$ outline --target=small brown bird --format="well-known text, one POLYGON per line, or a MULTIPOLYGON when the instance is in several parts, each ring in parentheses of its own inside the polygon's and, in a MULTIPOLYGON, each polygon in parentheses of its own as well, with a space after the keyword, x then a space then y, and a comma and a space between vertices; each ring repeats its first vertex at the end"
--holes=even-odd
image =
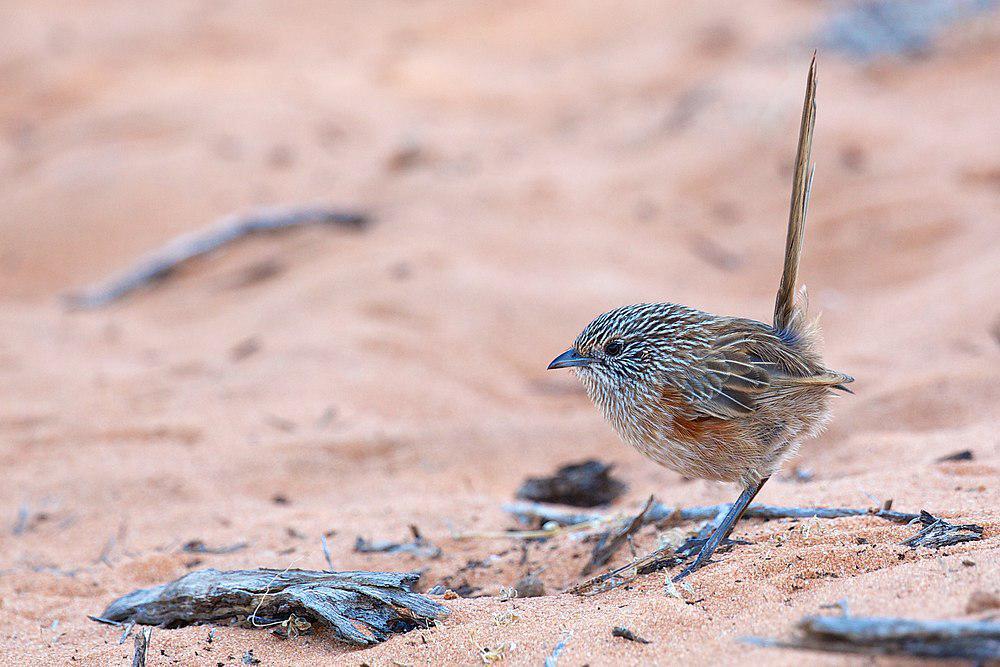
POLYGON ((795 293, 811 179, 810 158, 815 112, 816 66, 814 54, 809 71, 795 166, 783 271, 777 295, 772 325, 741 318, 718 316, 672 303, 628 305, 597 316, 575 340, 573 347, 552 361, 548 369, 573 367, 590 396, 624 441, 651 459, 688 477, 740 483, 745 489, 713 532, 701 545, 696 560, 677 576, 678 580, 707 563, 764 484, 796 450, 802 440, 817 435, 829 418, 828 399, 832 389, 845 390, 852 377, 825 368, 818 352, 818 325, 806 319, 804 293, 795 293))

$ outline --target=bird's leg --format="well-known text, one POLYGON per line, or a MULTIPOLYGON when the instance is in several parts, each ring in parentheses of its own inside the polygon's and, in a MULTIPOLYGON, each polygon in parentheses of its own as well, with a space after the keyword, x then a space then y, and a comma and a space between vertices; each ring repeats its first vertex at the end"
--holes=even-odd
POLYGON ((735 525, 764 484, 768 478, 764 479, 745 488, 737 500, 731 507, 721 522, 715 528, 713 532, 701 548, 696 559, 674 578, 674 581, 678 581, 697 570, 708 562, 715 551, 730 535, 735 525))

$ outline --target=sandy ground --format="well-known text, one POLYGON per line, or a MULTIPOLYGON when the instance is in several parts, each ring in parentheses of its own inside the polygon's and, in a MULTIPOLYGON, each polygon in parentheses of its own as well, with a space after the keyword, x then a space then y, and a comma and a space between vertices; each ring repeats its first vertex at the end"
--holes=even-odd
MULTIPOLYGON (((509 529, 514 523, 501 509, 524 478, 591 455, 612 462, 630 490, 613 508, 633 512, 649 494, 677 505, 729 502, 738 490, 661 470, 619 443, 569 375, 544 369, 594 314, 621 303, 664 299, 723 313, 768 319, 780 263, 796 128, 811 37, 830 9, 815 2, 696 3, 424 2, 163 3, 8 3, 0 31, 0 467, 0 664, 129 664, 132 641, 118 645, 119 631, 86 620, 118 595, 205 567, 324 567, 319 537, 328 532, 333 562, 340 569, 422 569, 421 591, 441 582, 476 586, 486 597, 447 601, 453 615, 439 628, 402 635, 368 650, 350 650, 321 635, 291 640, 240 629, 154 631, 150 665, 238 664, 249 648, 265 664, 476 664, 481 647, 505 646, 510 664, 537 664, 570 632, 560 664, 845 663, 843 658, 747 648, 735 640, 744 635, 790 636, 798 618, 844 598, 858 614, 963 617, 975 592, 1000 592, 1000 305, 1000 152, 997 19, 945 34, 928 57, 864 63, 821 52, 815 181, 803 267, 814 312, 822 311, 828 364, 856 376, 856 395, 838 398, 829 432, 804 446, 795 464, 813 480, 773 479, 759 499, 774 504, 872 506, 885 500, 986 526, 983 541, 932 552, 898 545, 915 530, 870 518, 818 522, 746 521, 736 534, 752 541, 691 578, 693 604, 664 595, 662 574, 591 599, 555 593, 578 580, 591 545, 564 536, 523 550, 512 540, 457 540, 456 532, 509 529), (376 222, 365 232, 313 228, 242 244, 192 266, 157 289, 96 312, 67 312, 58 297, 111 273, 176 235, 254 205, 317 202, 371 211, 376 222), (404 538, 411 523, 445 551, 439 560, 352 553, 355 537, 404 538), (540 567, 550 596, 503 602, 497 592, 540 567), (248 547, 227 555, 191 555, 179 547, 193 538, 215 547, 245 541, 248 547), (610 636, 617 624, 653 641, 645 646, 610 636), (935 459, 967 448, 973 461, 935 464, 935 459)), ((653 547, 657 530, 648 526, 637 539, 640 551, 653 547)))

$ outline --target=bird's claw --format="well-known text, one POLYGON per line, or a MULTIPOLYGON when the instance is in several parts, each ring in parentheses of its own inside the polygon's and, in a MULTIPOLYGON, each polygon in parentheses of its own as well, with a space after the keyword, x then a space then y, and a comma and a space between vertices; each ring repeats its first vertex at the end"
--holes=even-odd
POLYGON ((744 540, 723 539, 715 549, 706 553, 703 549, 710 538, 691 538, 676 550, 676 554, 683 557, 697 556, 693 562, 688 565, 671 580, 674 582, 678 582, 705 565, 714 562, 711 558, 714 553, 728 550, 737 545, 746 545, 751 543, 744 540))
MULTIPOLYGON (((699 555, 709 538, 690 538, 676 549, 675 553, 679 556, 687 558, 692 556, 699 555)), ((752 543, 745 540, 727 538, 723 540, 715 551, 720 552, 729 550, 733 547, 739 545, 748 545, 752 543)))
POLYGON ((676 583, 680 581, 696 570, 700 568, 702 564, 700 564, 696 561, 697 562, 692 563, 683 569, 682 571, 672 578, 672 582, 676 583))

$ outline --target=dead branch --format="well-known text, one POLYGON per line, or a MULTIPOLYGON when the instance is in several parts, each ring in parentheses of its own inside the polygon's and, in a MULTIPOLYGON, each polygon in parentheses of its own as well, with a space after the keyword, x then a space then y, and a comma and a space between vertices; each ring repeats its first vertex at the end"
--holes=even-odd
POLYGON ((982 539, 983 527, 975 524, 969 524, 955 525, 934 516, 927 512, 922 510, 918 521, 926 526, 915 535, 900 543, 913 548, 920 547, 939 548, 956 544, 982 539))
POLYGON ((803 635, 790 641, 751 637, 742 640, 756 646, 870 655, 891 655, 934 658, 958 658, 986 661, 1000 659, 1000 621, 936 620, 930 621, 893 618, 838 616, 811 616, 803 619, 799 625, 803 635))
POLYGON ((299 630, 307 629, 312 622, 327 626, 337 638, 350 644, 367 645, 383 641, 392 633, 407 631, 448 615, 447 608, 410 590, 419 577, 417 572, 403 573, 355 571, 347 572, 260 569, 222 572, 213 568, 193 572, 170 583, 130 593, 112 602, 97 620, 101 622, 130 622, 171 628, 203 623, 227 622, 235 617, 255 628, 286 624, 299 630))
POLYGON ((205 255, 246 236, 310 224, 327 224, 361 229, 368 221, 368 217, 363 214, 320 207, 292 207, 288 208, 268 208, 247 214, 233 214, 222 218, 206 229, 185 234, 174 239, 158 250, 147 255, 117 276, 67 297, 66 302, 71 308, 88 309, 103 307, 138 289, 150 286, 169 276, 181 265, 195 258, 205 255))

